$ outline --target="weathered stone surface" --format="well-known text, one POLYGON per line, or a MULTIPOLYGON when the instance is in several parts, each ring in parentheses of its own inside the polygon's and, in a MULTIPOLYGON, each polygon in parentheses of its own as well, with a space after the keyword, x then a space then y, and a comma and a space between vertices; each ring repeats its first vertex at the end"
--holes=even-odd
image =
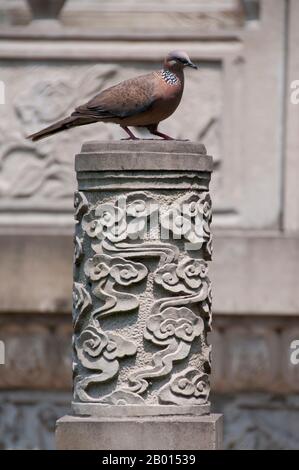
POLYGON ((160 170, 181 172, 179 171, 204 172, 211 172, 213 168, 213 164, 212 157, 206 155, 206 150, 203 144, 193 142, 165 141, 160 141, 157 146, 157 140, 140 141, 128 141, 125 146, 123 141, 109 142, 91 142, 85 143, 82 147, 82 151, 76 158, 75 168, 78 173, 85 171, 87 172, 122 171, 136 170, 149 171, 155 171, 160 170))
POLYGON ((280 358, 278 335, 274 330, 270 331, 262 327, 251 325, 251 327, 231 327, 227 334, 225 341, 226 346, 225 363, 228 383, 233 383, 234 390, 246 390, 251 389, 258 390, 262 390, 269 384, 274 384, 277 378, 279 367, 279 356, 280 358))
POLYGON ((217 412, 221 411, 224 415, 224 449, 271 450, 281 450, 285 449, 296 450, 299 448, 298 428, 299 410, 299 394, 284 396, 272 394, 243 393, 232 396, 228 395, 219 395, 213 396, 212 402, 214 407, 217 412))
MULTIPOLYGON (((250 393, 237 393, 233 395, 213 394, 212 400, 214 413, 224 413, 224 449, 255 449, 259 450, 266 449, 290 449, 297 450, 299 446, 298 436, 299 402, 298 394, 290 394, 284 396, 280 394, 250 393)), ((31 390, 20 392, 0 392, 0 449, 55 449, 54 437, 55 422, 58 417, 69 412, 69 405, 72 394, 52 392, 35 392, 31 390)))
POLYGON ((109 406, 127 405, 111 411, 110 416, 126 415, 203 414, 209 413, 210 348, 206 341, 206 334, 210 329, 211 288, 207 273, 207 260, 211 260, 211 201, 208 193, 212 162, 202 145, 189 142, 163 142, 155 140, 146 142, 102 142, 84 144, 82 153, 75 157, 79 190, 75 195, 75 214, 76 220, 74 274, 73 307, 74 337, 74 392, 73 411, 77 414, 100 416, 109 414, 109 406))
POLYGON ((50 312, 56 313, 69 312, 71 308, 71 286, 72 242, 71 235, 58 234, 56 229, 53 234, 47 234, 42 229, 40 234, 19 230, 0 234, 0 278, 6 282, 0 282, 1 312, 26 312, 30 313, 37 312, 41 313, 50 312))
POLYGON ((44 392, 37 392, 32 390, 16 392, 11 390, 6 392, 0 391, 0 449, 28 450, 32 449, 39 450, 55 449, 54 438, 55 423, 58 417, 65 413, 69 412, 69 404, 70 394, 66 393, 56 393, 52 391, 44 392))
MULTIPOLYGON (((167 416, 174 415, 178 416, 183 415, 192 415, 193 416, 208 415, 210 411, 210 405, 209 403, 198 406, 189 406, 192 404, 182 405, 180 398, 182 397, 177 397, 177 403, 170 405, 165 405, 161 404, 157 405, 149 405, 140 400, 138 404, 136 399, 136 404, 125 404, 125 399, 127 396, 117 391, 112 396, 104 399, 105 406, 100 406, 96 403, 72 403, 72 410, 75 415, 89 416, 102 418, 119 417, 126 417, 167 416)), ((191 401, 187 396, 185 402, 191 401)), ((199 400, 194 399, 195 404, 199 400)))
POLYGON ((297 24, 297 20, 299 13, 299 3, 295 0, 290 0, 288 7, 288 18, 289 22, 286 34, 286 39, 288 51, 288 60, 286 66, 287 70, 285 71, 287 78, 285 85, 286 120, 285 118, 286 126, 285 158, 284 162, 285 166, 284 172, 283 199, 283 205, 282 209, 283 217, 282 223, 285 230, 294 233, 298 233, 299 229, 299 207, 298 203, 299 195, 299 184, 298 186, 299 174, 298 149, 299 143, 298 129, 299 125, 299 116, 298 107, 299 107, 298 98, 299 59, 297 50, 299 38, 299 30, 297 24), (292 96, 295 92, 295 103, 292 96))
MULTIPOLYGON (((299 366, 291 363, 291 343, 295 340, 299 340, 299 320, 294 316, 268 315, 261 318, 256 315, 217 315, 213 319, 213 332, 208 335, 208 343, 212 345, 212 359, 211 388, 215 393, 266 392, 286 395, 298 391, 298 380, 299 366)), ((20 389, 71 390, 71 343, 72 329, 69 316, 49 314, 41 316, 32 315, 25 322, 21 315, 1 315, 0 332, 0 340, 4 341, 6 352, 6 365, 0 365, 0 389, 20 389)))
POLYGON ((232 314, 246 314, 250 313, 260 315, 274 314, 297 315, 299 310, 298 282, 299 272, 299 238, 297 234, 292 235, 275 232, 246 232, 220 231, 214 234, 214 260, 211 266, 211 278, 214 286, 213 305, 214 312, 232 314))
POLYGON ((49 387, 61 390, 70 390, 72 385, 72 348, 71 344, 72 332, 72 328, 69 322, 69 318, 67 323, 57 324, 54 330, 52 329, 53 346, 52 377, 52 381, 49 387))
POLYGON ((58 450, 133 450, 177 450, 181 449, 190 450, 213 450, 220 449, 222 444, 222 415, 212 414, 208 416, 194 417, 179 417, 123 418, 90 418, 66 416, 57 421, 56 440, 58 450))
MULTIPOLYGON (((257 315, 297 315, 299 308, 298 286, 296 281, 299 277, 299 236, 275 232, 267 233, 253 232, 217 231, 214 235, 213 242, 216 255, 210 269, 210 276, 213 282, 213 313, 245 315, 249 313, 257 315), (286 262, 289 269, 280 269, 286 262), (253 273, 257 282, 251 282, 253 273), (230 265, 230 276, 226 275, 230 265)), ((0 284, 1 312, 68 312, 72 309, 70 296, 72 272, 72 236, 69 228, 66 234, 59 233, 34 235, 26 233, 0 234, 0 277, 8 281, 0 284), (34 288, 28 289, 24 279, 29 279, 34 288)), ((107 177, 100 180, 103 185, 107 184, 107 177)), ((176 184, 183 183, 175 180, 176 184)), ((126 185, 130 186, 131 181, 126 185)))
POLYGON ((36 388, 37 384, 39 388, 44 388, 50 385, 52 373, 51 336, 45 327, 36 325, 24 326, 10 324, 1 328, 1 339, 5 345, 5 365, 1 366, 1 375, 0 388, 24 387, 25 388, 32 387, 36 388))
POLYGON ((212 378, 211 387, 214 393, 233 393, 266 392, 277 394, 287 395, 298 391, 298 376, 299 366, 291 362, 291 355, 293 351, 291 345, 294 340, 299 340, 298 318, 290 316, 269 315, 261 317, 254 315, 214 315, 213 331, 209 340, 213 346, 212 353, 212 378))
POLYGON ((56 317, 55 321, 37 321, 32 318, 25 323, 19 317, 1 319, 0 328, 0 340, 4 343, 5 351, 5 363, 0 366, 0 390, 4 389, 61 390, 69 390, 71 387, 71 325, 56 317))
POLYGON ((27 4, 28 3, 33 16, 33 20, 48 19, 52 18, 56 20, 66 0, 45 0, 47 1, 41 0, 27 0, 27 4))
MULTIPOLYGON (((178 34, 180 29, 188 30, 184 33, 192 31, 192 39, 198 31, 204 30, 205 32, 226 30, 228 28, 244 27, 246 20, 258 17, 256 8, 253 15, 250 6, 245 5, 237 0, 210 0, 208 4, 201 0, 189 0, 186 6, 179 0, 164 0, 162 4, 156 0, 145 0, 141 2, 137 0, 120 0, 116 1, 102 0, 99 5, 98 0, 69 0, 63 10, 61 16, 63 24, 67 27, 71 27, 71 31, 79 36, 86 35, 97 35, 100 31, 105 34, 118 34, 130 31, 130 37, 134 36, 136 32, 140 35, 146 32, 161 31, 178 34)), ((9 12, 9 19, 13 25, 22 25, 29 22, 29 13, 22 1, 15 3, 13 9, 9 9, 5 1, 2 7, 4 16, 9 12)))
POLYGON ((299 350, 299 319, 297 322, 292 324, 285 325, 285 328, 282 332, 282 340, 281 349, 282 353, 280 361, 283 387, 291 392, 299 392, 299 366, 298 359, 299 355, 298 353, 294 354, 295 352, 299 350), (295 355, 295 363, 290 357, 295 355), (293 343, 295 343, 295 349, 293 344, 293 343))

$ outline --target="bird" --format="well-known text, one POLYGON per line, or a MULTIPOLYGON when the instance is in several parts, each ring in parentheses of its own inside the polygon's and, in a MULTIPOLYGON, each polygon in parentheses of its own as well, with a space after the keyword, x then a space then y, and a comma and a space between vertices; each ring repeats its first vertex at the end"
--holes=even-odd
POLYGON ((123 140, 139 140, 128 127, 140 127, 147 128, 150 133, 165 140, 176 140, 166 134, 158 131, 158 124, 172 115, 177 108, 181 100, 184 88, 184 67, 198 68, 190 59, 187 52, 176 50, 168 53, 164 61, 163 69, 123 81, 100 92, 86 103, 78 107, 67 117, 42 130, 27 137, 28 140, 37 141, 63 131, 76 127, 98 122, 103 122, 119 124, 129 137, 123 140))

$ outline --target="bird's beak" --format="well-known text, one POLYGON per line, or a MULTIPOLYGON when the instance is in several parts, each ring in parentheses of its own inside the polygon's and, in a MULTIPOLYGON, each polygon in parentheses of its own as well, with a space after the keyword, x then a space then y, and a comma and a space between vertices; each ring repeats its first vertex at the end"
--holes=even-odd
POLYGON ((187 63, 187 66, 192 67, 190 68, 198 69, 198 66, 194 64, 190 61, 190 62, 187 63))
POLYGON ((191 62, 191 59, 189 63, 188 61, 187 67, 191 67, 192 69, 196 69, 197 70, 198 69, 197 65, 193 64, 193 62, 191 62))

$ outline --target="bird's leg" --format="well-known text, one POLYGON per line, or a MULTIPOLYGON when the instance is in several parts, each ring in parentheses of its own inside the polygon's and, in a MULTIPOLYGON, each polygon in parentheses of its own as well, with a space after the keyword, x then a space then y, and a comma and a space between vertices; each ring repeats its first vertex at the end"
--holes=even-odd
POLYGON ((152 126, 148 126, 147 128, 151 134, 156 135, 163 138, 165 140, 175 140, 175 139, 165 134, 158 131, 157 129, 157 125, 150 125, 152 126))
POLYGON ((121 139, 124 140, 139 140, 139 138, 134 135, 130 129, 126 126, 121 126, 121 127, 129 136, 129 138, 125 139, 121 139))
POLYGON ((163 138, 165 140, 175 140, 175 139, 165 134, 158 131, 154 131, 156 132, 152 132, 152 134, 156 135, 163 138))
POLYGON ((169 136, 165 134, 158 131, 157 129, 157 125, 149 125, 151 126, 147 126, 147 128, 151 134, 156 135, 163 138, 165 140, 186 141, 189 141, 189 139, 176 139, 169 136))

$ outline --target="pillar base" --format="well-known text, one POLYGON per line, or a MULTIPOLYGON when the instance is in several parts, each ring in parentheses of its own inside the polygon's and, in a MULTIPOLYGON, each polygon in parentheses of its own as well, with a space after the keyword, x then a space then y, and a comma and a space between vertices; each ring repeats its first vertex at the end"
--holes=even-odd
POLYGON ((172 405, 101 405, 97 403, 92 403, 72 402, 72 413, 76 416, 90 416, 102 418, 103 417, 119 417, 123 418, 131 416, 132 417, 158 416, 181 415, 187 415, 191 416, 208 415, 210 412, 210 402, 200 405, 179 405, 181 406, 172 405))
POLYGON ((115 417, 92 417, 64 416, 57 421, 56 434, 56 446, 58 450, 186 450, 216 450, 222 448, 222 426, 223 422, 221 414, 211 414, 204 416, 178 416, 134 417, 119 418, 115 417))

